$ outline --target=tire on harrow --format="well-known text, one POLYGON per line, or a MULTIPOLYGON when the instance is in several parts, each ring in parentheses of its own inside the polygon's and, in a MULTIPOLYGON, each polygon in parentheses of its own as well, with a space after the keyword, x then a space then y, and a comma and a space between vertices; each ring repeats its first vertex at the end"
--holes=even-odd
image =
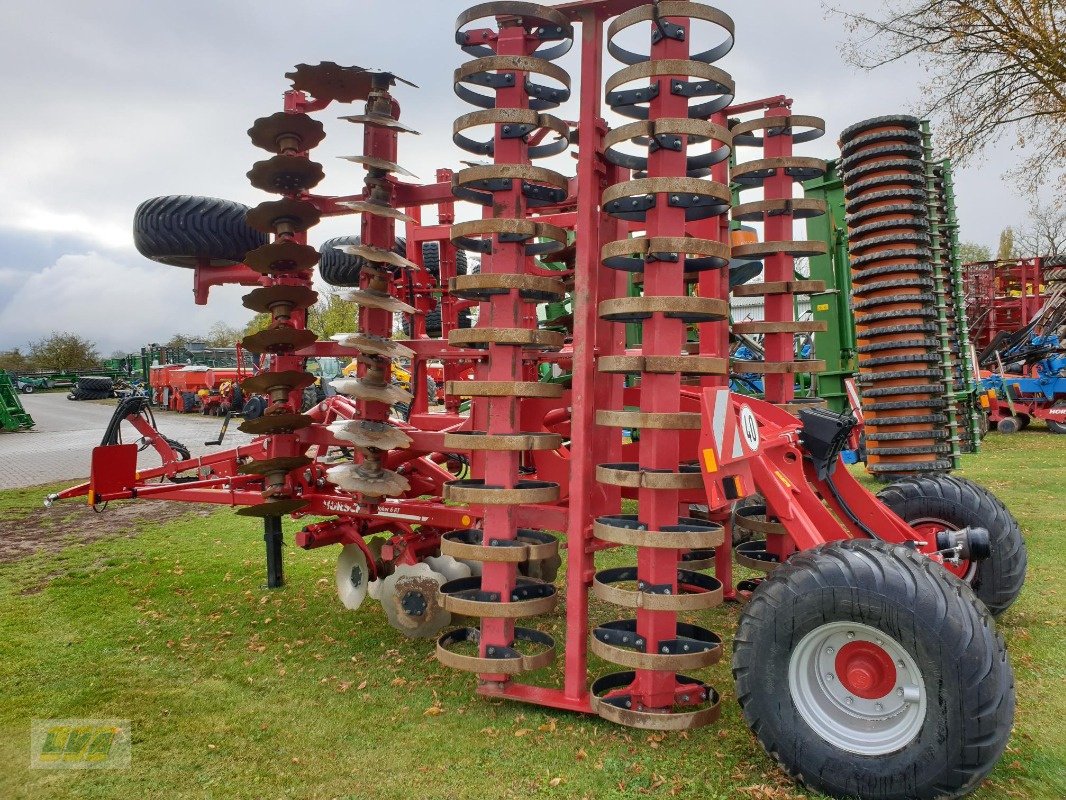
POLYGON ((943 527, 957 530, 966 527, 980 527, 989 530, 991 557, 965 566, 960 577, 967 582, 993 615, 999 615, 1016 600, 1023 587, 1027 565, 1027 552, 1020 525, 1003 504, 987 489, 968 480, 953 476, 938 475, 906 477, 881 490, 877 495, 893 512, 913 526, 943 527))
MULTIPOLYGON (((362 268, 368 262, 362 257, 349 254, 337 249, 340 246, 361 244, 360 236, 350 235, 330 239, 322 243, 319 248, 320 258, 318 267, 320 276, 328 284, 339 287, 358 287, 362 268)), ((402 256, 406 256, 406 241, 402 238, 397 238, 393 251, 402 256)))
POLYGON ((933 561, 905 548, 866 539, 833 543, 796 554, 759 585, 741 615, 735 641, 732 669, 744 718, 766 749, 794 779, 831 796, 872 800, 927 800, 958 797, 970 791, 991 771, 1006 747, 1015 710, 1014 683, 1004 643, 987 611, 970 589, 933 561))
POLYGON ((250 208, 240 203, 216 198, 180 195, 159 197, 144 201, 135 212, 133 230, 135 247, 146 258, 169 265, 194 269, 202 261, 211 266, 226 266, 241 263, 248 251, 267 243, 270 238, 247 225, 244 217, 250 208))

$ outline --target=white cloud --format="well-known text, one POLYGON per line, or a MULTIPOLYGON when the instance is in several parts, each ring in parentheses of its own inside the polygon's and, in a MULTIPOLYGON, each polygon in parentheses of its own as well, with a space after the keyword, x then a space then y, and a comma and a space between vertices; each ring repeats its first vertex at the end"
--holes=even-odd
POLYGON ((232 325, 243 325, 252 315, 242 307, 239 298, 249 289, 238 287, 213 288, 209 306, 196 306, 192 299, 192 271, 148 262, 129 264, 95 253, 63 256, 53 265, 31 275, 6 298, 6 304, 0 307, 0 349, 18 346, 56 331, 77 333, 95 342, 103 355, 118 350, 135 351, 148 342, 166 341, 176 332, 206 332, 217 320, 232 325))

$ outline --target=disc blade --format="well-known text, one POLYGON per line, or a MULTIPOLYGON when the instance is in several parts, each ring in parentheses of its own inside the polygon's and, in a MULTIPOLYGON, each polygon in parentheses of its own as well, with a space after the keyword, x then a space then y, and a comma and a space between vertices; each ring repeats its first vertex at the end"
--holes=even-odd
POLYGON ((292 499, 277 500, 240 508, 236 511, 237 515, 263 518, 277 516, 283 516, 297 511, 309 505, 308 501, 292 499))
POLYGON ((337 439, 349 442, 358 447, 378 449, 382 450, 403 449, 409 447, 412 441, 406 433, 387 423, 367 420, 345 420, 332 423, 328 426, 330 430, 337 439))
POLYGON ((261 246, 247 252, 244 257, 244 263, 252 269, 263 274, 290 272, 309 269, 318 263, 320 255, 315 248, 288 240, 279 240, 261 246))
POLYGON ((278 313, 282 316, 287 317, 293 309, 305 309, 314 305, 318 300, 318 293, 306 286, 276 285, 267 287, 261 287, 250 292, 242 297, 242 302, 245 307, 260 313, 278 313))
POLYGON ((410 403, 413 398, 411 393, 393 384, 383 384, 366 382, 356 378, 339 378, 332 381, 330 385, 340 394, 362 400, 382 403, 390 406, 401 402, 410 403))
POLYGON ((414 355, 414 351, 407 347, 392 340, 369 334, 353 333, 335 334, 332 338, 342 346, 360 350, 361 352, 393 359, 400 358, 411 359, 414 355))
POLYGON ((341 299, 355 303, 363 307, 380 309, 393 313, 415 314, 417 310, 412 306, 397 299, 386 293, 367 290, 355 290, 342 294, 341 299))
POLYGON ((300 149, 305 151, 315 148, 325 137, 324 127, 322 123, 303 113, 293 114, 280 111, 268 116, 258 118, 247 132, 254 146, 273 152, 279 152, 279 141, 285 138, 293 138, 298 140, 300 149))
POLYGON ((418 179, 417 175, 407 170, 398 164, 389 160, 369 155, 355 155, 351 156, 339 156, 339 158, 371 168, 418 179))
POLYGON ((410 638, 426 638, 436 635, 451 622, 451 614, 441 607, 438 600, 439 588, 445 582, 443 576, 432 570, 425 562, 413 566, 404 564, 397 567, 394 573, 383 580, 380 595, 382 607, 391 626, 410 638))
POLYGON ((339 117, 340 119, 357 124, 363 124, 392 129, 400 132, 409 133, 416 135, 421 135, 419 131, 409 127, 389 116, 378 114, 362 114, 360 115, 351 115, 339 117))
POLYGON ((357 245, 340 245, 335 248, 347 254, 363 258, 370 262, 383 263, 398 267, 412 269, 420 269, 417 264, 394 251, 363 244, 357 245))
POLYGON ((246 337, 242 341, 242 347, 254 353, 278 353, 302 349, 312 344, 318 339, 313 331, 282 326, 265 330, 246 337))
POLYGON ((360 213, 364 213, 395 220, 414 223, 416 221, 407 214, 392 207, 367 201, 354 201, 350 202, 342 202, 338 204, 360 213))
POLYGON ((287 433, 310 426, 312 422, 311 417, 301 414, 267 414, 256 419, 244 421, 238 428, 243 432, 256 435, 287 433))
POLYGON ((391 470, 382 470, 380 474, 367 475, 362 469, 362 465, 346 464, 329 468, 326 473, 327 480, 346 492, 361 494, 370 497, 396 497, 410 490, 410 485, 406 478, 391 470))
POLYGON ((282 194, 294 194, 311 189, 325 178, 322 165, 305 157, 286 154, 281 154, 254 163, 252 169, 245 174, 252 186, 263 191, 282 194))
POLYGON ((359 608, 367 594, 369 579, 368 563, 362 548, 355 544, 345 544, 342 549, 338 559, 335 571, 335 582, 339 599, 344 607, 350 610, 355 610, 359 608))

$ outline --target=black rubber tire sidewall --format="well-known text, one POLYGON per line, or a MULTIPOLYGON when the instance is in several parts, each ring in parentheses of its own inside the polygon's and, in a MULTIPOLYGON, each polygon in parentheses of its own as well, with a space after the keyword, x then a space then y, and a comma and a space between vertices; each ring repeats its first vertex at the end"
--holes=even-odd
POLYGON ((267 243, 269 237, 247 225, 245 217, 250 208, 243 204, 219 198, 180 195, 151 198, 140 204, 134 213, 133 230, 135 248, 145 257, 167 265, 192 268, 202 263, 208 266, 226 266, 241 263, 247 252, 267 243))
POLYGON ((1002 640, 995 632, 988 614, 967 587, 938 565, 903 548, 870 541, 838 542, 796 555, 757 588, 741 617, 734 648, 733 672, 744 717, 765 748, 790 775, 808 786, 836 797, 861 797, 865 800, 922 800, 960 796, 973 789, 993 767, 1007 744, 1014 712, 1013 677, 1002 640), (859 622, 884 631, 909 651, 920 668, 927 695, 927 718, 916 738, 899 751, 881 756, 858 755, 836 748, 816 734, 797 711, 788 687, 789 653, 810 631, 837 620, 859 622), (972 741, 966 746, 962 734, 972 741))
POLYGON ((1027 566, 1027 552, 1020 525, 1005 506, 987 489, 969 480, 955 476, 908 476, 879 491, 878 498, 900 517, 909 523, 923 519, 936 519, 950 524, 957 529, 968 527, 983 527, 989 532, 992 553, 991 557, 978 563, 969 584, 978 597, 995 616, 1003 613, 1017 598, 1023 587, 1027 566))

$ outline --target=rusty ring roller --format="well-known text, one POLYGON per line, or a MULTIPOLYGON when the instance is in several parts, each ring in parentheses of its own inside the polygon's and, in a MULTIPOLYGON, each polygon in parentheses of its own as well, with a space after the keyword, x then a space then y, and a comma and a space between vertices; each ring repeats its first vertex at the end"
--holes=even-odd
POLYGON ((744 146, 763 147, 766 137, 791 134, 793 143, 798 144, 813 141, 825 135, 825 121, 817 116, 788 114, 787 115, 765 116, 735 124, 731 128, 736 146, 744 146), (759 130, 765 130, 766 134, 762 136, 752 135, 759 130), (799 133, 793 132, 798 127, 809 129, 799 133))
POLYGON ((609 463, 597 465, 595 475, 598 482, 610 485, 634 488, 673 490, 698 489, 703 486, 703 479, 698 465, 694 463, 680 464, 677 471, 643 468, 638 463, 609 463))
POLYGON ((825 360, 807 359, 785 362, 736 360, 732 361, 733 372, 743 374, 810 374, 819 373, 825 370, 826 364, 825 360))
POLYGON ((643 373, 665 374, 676 373, 684 375, 708 375, 723 376, 728 374, 728 359, 717 357, 685 355, 687 356, 601 356, 597 362, 598 371, 605 373, 638 374, 643 373))
POLYGON ((780 562, 777 555, 769 552, 766 540, 752 540, 736 545, 733 550, 736 563, 749 569, 768 573, 776 569, 780 562))
POLYGON ((525 255, 544 255, 558 252, 566 246, 567 232, 563 229, 554 225, 522 219, 490 218, 457 223, 451 226, 451 241, 457 248, 487 254, 495 253, 491 237, 497 236, 501 244, 523 243, 525 255), (546 241, 530 241, 535 239, 542 239, 546 241))
POLYGON ((710 141, 719 141, 722 145, 703 154, 686 156, 686 169, 689 173, 710 167, 727 159, 731 152, 731 134, 726 127, 708 121, 683 118, 663 118, 655 120, 643 120, 627 124, 609 131, 603 139, 604 157, 608 162, 630 170, 647 170, 648 155, 630 154, 614 149, 615 145, 628 141, 652 150, 667 149, 680 152, 682 148, 681 135, 688 137, 688 145, 710 141))
POLYGON ((825 200, 805 198, 780 198, 756 201, 740 204, 734 207, 732 211, 732 219, 736 221, 751 221, 760 222, 770 217, 791 215, 795 219, 808 219, 826 214, 827 206, 825 200))
POLYGON ((648 103, 661 92, 660 81, 654 79, 669 76, 668 87, 672 94, 688 97, 713 97, 709 101, 688 106, 689 118, 705 118, 725 108, 732 102, 735 92, 735 82, 727 72, 706 63, 689 59, 656 59, 633 64, 622 69, 608 78, 605 85, 606 101, 617 114, 634 119, 649 119, 649 109, 639 104, 648 103), (643 79, 650 79, 651 83, 636 89, 616 91, 618 87, 643 79), (693 77, 695 81, 680 80, 678 76, 693 77))
POLYGON ((626 297, 604 300, 598 305, 598 313, 601 319, 614 322, 627 323, 637 322, 648 319, 655 313, 662 313, 664 317, 690 323, 708 322, 726 320, 729 316, 729 302, 715 298, 659 296, 649 296, 626 297))
POLYGON ((732 292, 735 297, 751 297, 781 294, 804 294, 809 295, 825 293, 827 289, 826 282, 815 280, 794 280, 790 281, 783 281, 751 283, 733 287, 732 292))
POLYGON ((696 518, 680 517, 676 525, 668 526, 653 530, 640 521, 637 515, 615 515, 599 517, 594 521, 593 535, 600 540, 621 545, 662 549, 704 549, 718 547, 724 542, 724 530, 721 525, 696 518))
POLYGON ((767 257, 783 253, 795 257, 812 257, 827 254, 827 244, 822 241, 792 240, 794 241, 766 241, 734 246, 732 250, 733 258, 761 260, 767 257))
POLYGON ((470 451, 508 451, 517 452, 558 450, 562 445, 562 437, 557 434, 537 432, 533 433, 491 434, 481 431, 464 431, 445 434, 443 447, 447 450, 470 451))
POLYGON ((480 273, 471 275, 461 275, 449 279, 448 291, 454 296, 469 300, 485 301, 493 296, 508 294, 512 291, 517 291, 519 298, 525 301, 538 303, 555 301, 565 294, 565 285, 558 279, 533 275, 480 273))
POLYGON ((514 619, 534 616, 551 612, 557 604, 558 594, 553 584, 519 575, 506 603, 502 599, 500 593, 482 590, 482 576, 470 576, 449 581, 440 586, 441 605, 447 611, 468 616, 483 618, 514 619))
POLYGON ((649 642, 637 633, 637 620, 630 619, 601 623, 595 627, 590 645, 591 652, 609 662, 633 669, 672 671, 695 669, 711 666, 720 660, 724 649, 720 637, 706 628, 686 623, 676 623, 676 639, 660 639, 653 650, 649 650, 649 642))
POLYGON ((463 479, 445 482, 443 494, 445 500, 453 502, 480 505, 514 505, 556 502, 559 498, 559 484, 547 481, 519 480, 514 487, 508 488, 498 485, 486 484, 484 479, 463 479))
POLYGON ((683 687, 692 686, 692 695, 681 695, 682 701, 691 696, 707 705, 694 711, 650 710, 635 708, 632 696, 627 694, 606 694, 615 690, 632 685, 636 678, 636 674, 633 670, 603 675, 594 681, 589 689, 591 707, 600 717, 625 726, 648 730, 681 731, 703 727, 716 721, 720 716, 720 695, 703 681, 677 673, 675 680, 683 687))
POLYGON ((566 177, 554 170, 529 165, 503 163, 465 168, 452 176, 452 194, 456 197, 483 205, 492 205, 494 192, 512 190, 514 180, 520 180, 529 207, 560 203, 566 199, 569 185, 566 177))
POLYGON ((750 334, 824 332, 828 331, 828 323, 824 321, 806 320, 808 321, 758 321, 735 323, 732 327, 732 332, 750 334))
POLYGON ((764 158, 736 165, 731 172, 731 180, 740 185, 742 189, 753 188, 760 185, 780 171, 797 181, 804 181, 823 176, 828 168, 825 160, 811 157, 789 156, 791 157, 764 158))
POLYGON ((465 151, 478 155, 491 157, 495 155, 494 136, 483 142, 467 136, 463 132, 472 128, 487 125, 501 126, 501 135, 507 138, 524 138, 536 130, 551 130, 561 137, 556 141, 528 147, 527 156, 531 159, 543 158, 564 152, 570 146, 570 132, 568 124, 557 117, 530 109, 512 108, 500 108, 471 112, 458 117, 453 124, 453 142, 465 151))
POLYGON ((639 236, 606 243, 601 249, 601 262, 606 267, 632 273, 644 273, 647 263, 656 262, 675 264, 679 262, 681 254, 685 254, 685 269, 688 274, 725 267, 729 263, 731 252, 729 245, 714 240, 689 237, 649 237, 639 236))
POLYGON ((516 397, 539 398, 561 398, 565 390, 562 384, 541 382, 481 381, 447 381, 445 390, 447 394, 462 397, 516 397))
POLYGON ((725 56, 733 48, 735 31, 734 22, 730 16, 716 8, 693 2, 679 2, 675 0, 662 0, 656 3, 638 6, 616 17, 609 26, 607 32, 607 49, 614 58, 625 64, 635 64, 649 61, 650 56, 629 51, 614 43, 614 39, 621 31, 643 22, 651 22, 658 27, 657 35, 673 38, 683 37, 683 30, 667 21, 668 18, 696 19, 714 24, 726 33, 724 40, 714 47, 689 56, 692 60, 708 63, 714 62, 725 56))
POLYGON ((518 627, 513 628, 514 641, 509 646, 487 645, 485 657, 462 655, 451 650, 457 645, 467 643, 479 645, 481 640, 481 631, 475 628, 463 627, 447 632, 437 639, 436 654, 438 661, 445 666, 462 671, 475 673, 512 675, 544 668, 555 661, 555 641, 550 635, 536 630, 518 627), (543 649, 532 655, 525 655, 513 646, 518 641, 538 645, 543 649))
POLYGON ((553 351, 561 349, 565 342, 565 336, 562 332, 537 329, 515 328, 477 328, 454 329, 449 332, 448 341, 449 345, 477 349, 485 349, 491 344, 520 347, 531 350, 553 351))
POLYGON ((622 607, 655 611, 679 611, 684 612, 705 610, 716 607, 723 602, 723 586, 716 578, 691 570, 677 569, 677 594, 670 585, 657 586, 649 584, 638 578, 638 568, 634 566, 600 569, 593 577, 592 594, 599 599, 622 607), (612 584, 637 582, 637 590, 621 589, 612 584))
POLYGON ((528 106, 531 110, 539 111, 557 107, 570 98, 570 76, 564 69, 540 57, 520 55, 489 55, 465 63, 456 69, 453 76, 453 90, 459 98, 479 108, 494 109, 497 103, 495 91, 516 87, 519 73, 525 76, 524 90, 529 99, 528 106), (558 87, 531 81, 530 74, 544 76, 562 85, 558 87), (493 94, 484 94, 474 90, 469 85, 481 86, 491 90, 493 94))
POLYGON ((787 529, 784 525, 776 521, 772 521, 767 518, 767 509, 765 505, 751 505, 737 508, 734 514, 733 525, 738 528, 762 535, 764 537, 772 535, 787 535, 787 529))
POLYGON ((603 211, 617 218, 633 221, 645 221, 648 210, 658 203, 657 195, 668 195, 667 204, 672 207, 684 208, 686 221, 698 220, 721 214, 728 210, 732 197, 728 186, 720 183, 699 178, 679 177, 661 177, 657 178, 641 178, 611 185, 602 194, 603 211))
POLYGON ((550 7, 528 2, 516 2, 509 0, 497 0, 476 5, 462 12, 455 22, 455 40, 465 52, 475 56, 492 55, 496 52, 489 46, 469 41, 468 35, 461 30, 466 24, 491 17, 506 17, 520 21, 525 30, 537 33, 542 41, 563 41, 533 54, 544 60, 555 60, 569 51, 572 45, 574 36, 573 26, 567 17, 559 11, 550 7))
POLYGON ((280 111, 268 116, 257 118, 247 132, 253 145, 271 152, 280 153, 286 150, 306 151, 312 149, 322 142, 325 137, 324 127, 322 123, 303 113, 289 113, 280 111))
POLYGON ((702 415, 696 412, 652 413, 629 411, 620 411, 598 410, 595 417, 596 424, 608 427, 629 428, 648 430, 699 430, 701 426, 702 415))
POLYGON ((531 560, 542 560, 555 556, 559 550, 559 542, 555 537, 542 531, 519 528, 515 539, 500 539, 489 536, 482 529, 467 529, 450 531, 441 536, 441 553, 455 558, 490 563, 521 563, 531 560))

